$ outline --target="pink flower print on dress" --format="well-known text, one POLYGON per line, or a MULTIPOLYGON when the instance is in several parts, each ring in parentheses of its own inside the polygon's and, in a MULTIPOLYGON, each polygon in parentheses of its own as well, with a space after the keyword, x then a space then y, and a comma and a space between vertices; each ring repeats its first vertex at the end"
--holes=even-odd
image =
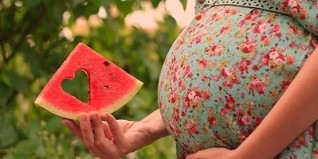
POLYGON ((226 117, 228 114, 228 109, 224 107, 221 109, 221 116, 226 117))
POLYGON ((202 35, 200 35, 196 36, 193 40, 194 41, 190 43, 194 43, 193 42, 197 44, 201 42, 202 40, 202 35))
POLYGON ((248 53, 246 54, 253 52, 255 49, 256 43, 252 41, 250 41, 247 37, 244 42, 241 44, 240 49, 243 53, 248 53))
POLYGON ((236 101, 234 97, 231 95, 227 95, 229 96, 225 96, 226 102, 225 107, 230 108, 234 108, 235 104, 236 106, 236 101))
POLYGON ((223 86, 227 87, 228 88, 232 88, 235 83, 236 85, 239 81, 239 79, 234 73, 234 68, 232 67, 229 67, 221 69, 220 73, 222 77, 223 76, 225 78, 223 82, 223 86))
POLYGON ((178 83, 178 86, 180 90, 184 90, 186 85, 186 82, 182 80, 181 79, 178 83))
POLYGON ((223 53, 224 48, 220 45, 211 44, 209 52, 210 57, 211 56, 216 56, 214 55, 219 56, 223 53))
POLYGON ((174 75, 174 76, 173 80, 176 81, 180 80, 183 76, 183 70, 179 68, 180 69, 177 69, 174 75))
POLYGON ((180 121, 180 112, 178 108, 174 108, 173 111, 173 117, 175 121, 180 121))
POLYGON ((190 66, 186 66, 185 71, 185 75, 190 78, 193 76, 191 69, 191 67, 190 66))
POLYGON ((267 35, 262 35, 261 40, 262 45, 266 46, 270 44, 270 40, 267 35))
POLYGON ((296 0, 288 0, 288 5, 287 3, 288 7, 293 8, 297 6, 297 4, 296 0))
POLYGON ((262 22, 264 21, 258 21, 253 30, 254 33, 262 33, 266 31, 267 31, 267 30, 270 25, 267 23, 262 22))
POLYGON ((299 33, 299 29, 294 25, 290 25, 289 28, 288 28, 290 33, 294 34, 298 34, 299 33))
POLYGON ((273 68, 283 66, 284 63, 282 62, 284 62, 283 59, 284 58, 277 58, 275 59, 274 59, 272 64, 271 67, 273 68))
POLYGON ((192 123, 188 123, 186 127, 186 130, 188 134, 199 134, 198 126, 197 125, 192 123))
POLYGON ((181 133, 181 129, 180 131, 179 127, 176 126, 175 123, 174 124, 172 119, 169 123, 169 126, 170 130, 174 132, 174 134, 178 139, 180 135, 181 133))
POLYGON ((220 33, 225 34, 229 32, 230 31, 229 27, 230 28, 229 26, 223 26, 220 31, 220 33))
POLYGON ((289 0, 282 0, 282 1, 279 5, 280 8, 284 10, 286 10, 288 6, 289 2, 289 0))
POLYGON ((302 9, 301 5, 299 4, 298 3, 296 0, 288 0, 287 6, 291 9, 291 13, 293 14, 297 14, 300 13, 300 12, 302 9))
POLYGON ((282 80, 281 86, 283 90, 286 90, 290 84, 290 81, 284 80, 283 82, 282 80))
POLYGON ((258 79, 254 79, 248 86, 248 89, 252 92, 257 91, 257 93, 262 94, 264 94, 265 90, 265 85, 262 81, 258 79))
POLYGON ((201 102, 199 101, 201 101, 199 92, 191 91, 188 93, 188 97, 192 102, 193 100, 194 104, 197 104, 201 102))
POLYGON ((299 47, 302 51, 306 51, 307 50, 307 46, 305 45, 300 45, 299 47))
POLYGON ((272 32, 273 34, 274 32, 277 37, 281 37, 281 33, 280 29, 281 31, 281 26, 279 24, 275 24, 273 27, 272 32))
POLYGON ((171 103, 175 103, 178 96, 177 97, 177 92, 174 90, 173 90, 170 95, 170 99, 169 97, 171 103))
POLYGON ((252 63, 251 60, 242 60, 241 62, 240 60, 239 67, 239 71, 242 73, 246 73, 248 70, 248 68, 251 64, 252 63))
POLYGON ((198 59, 198 63, 199 69, 203 69, 207 67, 208 63, 209 62, 205 59, 200 59, 199 61, 198 59))
POLYGON ((193 100, 194 104, 200 104, 202 100, 201 101, 201 97, 197 95, 198 96, 195 96, 193 100))
POLYGON ((219 81, 220 77, 218 75, 214 75, 210 78, 215 82, 219 81))
POLYGON ((244 125, 248 125, 251 124, 251 120, 252 120, 251 116, 247 115, 244 115, 241 120, 242 120, 242 121, 244 125))
POLYGON ((289 45, 289 47, 294 48, 295 48, 296 44, 293 40, 289 45))
POLYGON ((204 98, 204 99, 209 100, 211 96, 211 95, 210 91, 206 90, 204 90, 203 89, 202 94, 204 98))
POLYGON ((267 65, 268 65, 272 68, 276 68, 280 67, 284 65, 285 55, 282 53, 280 52, 284 51, 284 48, 281 48, 279 53, 277 50, 276 52, 275 48, 272 48, 270 52, 264 55, 263 59, 262 57, 262 62, 267 65))
POLYGON ((203 82, 210 80, 209 79, 209 77, 205 75, 203 75, 201 79, 203 82))
POLYGON ((232 76, 234 73, 234 68, 232 67, 228 67, 226 68, 222 68, 221 71, 221 75, 226 78, 227 77, 232 76))
POLYGON ((214 116, 208 116, 208 123, 211 125, 216 125, 217 123, 217 118, 214 116))
POLYGON ((296 61, 295 60, 294 56, 288 55, 286 56, 287 64, 292 64, 296 61))
POLYGON ((277 51, 273 51, 269 53, 269 58, 273 60, 278 58, 279 57, 279 53, 277 51))

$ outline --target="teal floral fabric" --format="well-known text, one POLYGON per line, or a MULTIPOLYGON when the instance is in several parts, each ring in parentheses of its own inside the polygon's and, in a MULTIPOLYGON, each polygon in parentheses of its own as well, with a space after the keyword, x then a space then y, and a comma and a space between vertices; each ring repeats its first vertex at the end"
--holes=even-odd
MULTIPOLYGON (((236 6, 221 6, 199 5, 195 18, 189 26, 183 30, 171 47, 162 68, 159 81, 158 92, 158 101, 164 122, 169 132, 176 140, 178 158, 184 158, 186 154, 213 147, 224 147, 233 149, 239 146, 254 130, 279 99, 292 81, 308 57, 318 45, 318 0, 272 0, 276 5, 290 13, 290 16, 258 9, 236 6)), ((318 147, 317 143, 318 131, 317 123, 314 123, 278 155, 278 159, 311 159, 318 154, 318 147)), ((204 0, 199 1, 204 4, 204 0)))

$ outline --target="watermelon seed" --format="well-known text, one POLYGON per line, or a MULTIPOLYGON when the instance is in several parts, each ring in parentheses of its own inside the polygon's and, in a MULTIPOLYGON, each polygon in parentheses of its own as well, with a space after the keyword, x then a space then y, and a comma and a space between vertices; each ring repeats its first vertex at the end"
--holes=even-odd
POLYGON ((107 85, 103 85, 104 87, 109 88, 109 86, 107 85))
POLYGON ((111 64, 107 61, 104 61, 103 63, 106 67, 110 65, 111 64))

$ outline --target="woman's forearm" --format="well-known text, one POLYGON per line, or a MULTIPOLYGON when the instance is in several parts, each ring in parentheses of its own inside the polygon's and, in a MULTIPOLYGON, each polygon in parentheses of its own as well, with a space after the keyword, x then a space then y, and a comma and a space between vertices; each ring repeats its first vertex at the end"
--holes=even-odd
POLYGON ((273 158, 285 148, 298 136, 314 122, 318 119, 318 47, 311 56, 307 60, 303 67, 300 71, 284 94, 267 115, 262 122, 250 136, 237 148, 237 152, 244 158, 250 159, 255 158, 262 159, 260 158, 269 159, 273 158))
POLYGON ((166 129, 160 113, 160 111, 161 110, 157 109, 142 120, 141 121, 148 129, 150 131, 149 134, 152 134, 153 140, 155 140, 168 135, 168 133, 166 129))

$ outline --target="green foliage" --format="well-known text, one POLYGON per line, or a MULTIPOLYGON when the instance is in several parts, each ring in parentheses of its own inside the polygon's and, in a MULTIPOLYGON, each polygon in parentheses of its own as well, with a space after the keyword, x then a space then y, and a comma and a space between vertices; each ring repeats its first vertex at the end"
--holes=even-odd
MULTIPOLYGON (((102 0, 96 1, 74 0, 65 1, 61 0, 0 0, 0 124, 0 158, 8 159, 25 158, 92 158, 88 152, 79 140, 74 137, 60 122, 60 118, 49 113, 32 104, 39 92, 77 43, 82 41, 145 83, 143 88, 133 100, 123 108, 113 114, 118 118, 139 120, 157 108, 157 84, 161 66, 172 42, 180 31, 171 17, 166 16, 156 33, 148 34, 136 28, 127 28, 124 22, 126 15, 141 7, 141 0, 102 0), (72 28, 79 17, 88 18, 99 11, 102 5, 105 9, 108 17, 102 20, 102 24, 96 27, 89 27, 89 34, 74 35, 74 39, 67 39, 60 35, 64 27, 72 28), (120 14, 113 17, 110 12, 112 6, 116 6, 120 14), (71 16, 66 23, 63 17, 67 13, 71 16)), ((172 139, 168 137, 146 147, 134 154, 138 158, 173 158, 175 153, 172 139)), ((80 96, 85 96, 83 89, 83 81, 79 80, 70 88, 64 88, 80 96)), ((159 4, 160 0, 150 0, 155 7, 159 4)))

